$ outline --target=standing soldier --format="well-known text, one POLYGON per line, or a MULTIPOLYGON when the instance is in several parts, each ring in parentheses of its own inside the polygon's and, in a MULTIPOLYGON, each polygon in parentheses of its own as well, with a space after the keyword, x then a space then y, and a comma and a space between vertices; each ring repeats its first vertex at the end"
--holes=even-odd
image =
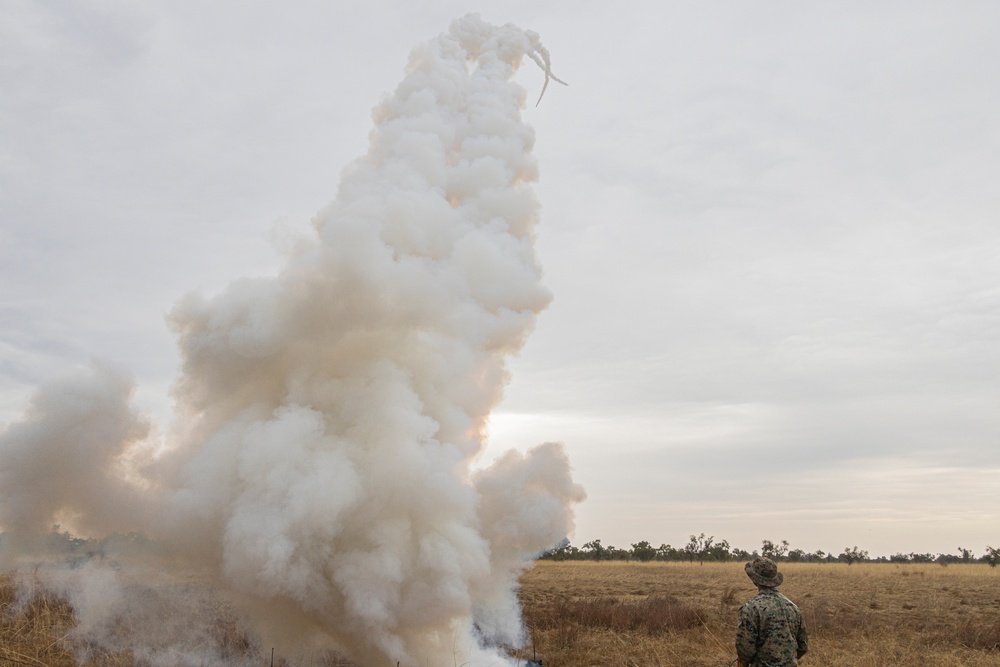
POLYGON ((758 557, 745 565, 745 571, 758 588, 758 594, 740 608, 736 640, 736 648, 740 667, 795 667, 808 648, 807 634, 802 613, 794 603, 776 590, 783 583, 783 577, 772 560, 762 557, 758 557))

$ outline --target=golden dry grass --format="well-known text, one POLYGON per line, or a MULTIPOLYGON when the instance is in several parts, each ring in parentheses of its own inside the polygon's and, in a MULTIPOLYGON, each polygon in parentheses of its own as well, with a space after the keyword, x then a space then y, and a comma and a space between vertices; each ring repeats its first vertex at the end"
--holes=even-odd
MULTIPOLYGON (((73 634, 77 621, 73 608, 64 598, 54 595, 36 582, 21 577, 19 582, 9 575, 0 575, 0 667, 129 667, 148 664, 148 660, 138 659, 130 650, 110 651, 73 634)), ((221 610, 210 633, 222 656, 245 657, 253 649, 244 633, 232 617, 221 610)), ((118 620, 117 634, 128 635, 131 631, 126 617, 118 620)))
MULTIPOLYGON (((534 648, 547 667, 631 666, 726 667, 736 658, 733 646, 737 609, 756 592, 739 563, 687 563, 559 562, 543 561, 522 577, 521 595, 526 623, 534 639, 534 648), (654 625, 629 619, 630 615, 668 614, 654 625)), ((810 651, 801 663, 831 667, 877 667, 893 665, 996 667, 1000 664, 1000 572, 983 565, 807 564, 782 563, 786 583, 780 589, 802 608, 810 634, 810 651)), ((531 658, 531 648, 522 657, 531 658)))
POLYGON ((25 598, 20 596, 10 577, 0 577, 0 666, 17 665, 67 667, 75 666, 76 662, 61 638, 75 623, 72 610, 64 601, 39 591, 25 598))
MULTIPOLYGON (((542 562, 522 577, 521 595, 526 623, 544 667, 727 667, 734 662, 733 640, 737 608, 756 591, 738 564, 542 562)), ((983 565, 852 564, 781 564, 787 581, 781 590, 801 606, 809 626, 811 650, 801 664, 829 667, 878 667, 909 664, 925 667, 997 667, 1000 663, 1000 572, 983 565)), ((10 579, 0 575, 0 667, 74 667, 77 663, 70 633, 76 622, 69 604, 38 589, 29 595, 19 594, 10 579)), ((228 615, 220 614, 215 638, 225 655, 266 661, 228 615)), ((86 667, 123 667, 136 662, 130 653, 103 653, 90 647, 86 667)), ((531 646, 517 655, 521 659, 532 658, 531 646)), ((325 665, 341 664, 330 658, 325 665)))

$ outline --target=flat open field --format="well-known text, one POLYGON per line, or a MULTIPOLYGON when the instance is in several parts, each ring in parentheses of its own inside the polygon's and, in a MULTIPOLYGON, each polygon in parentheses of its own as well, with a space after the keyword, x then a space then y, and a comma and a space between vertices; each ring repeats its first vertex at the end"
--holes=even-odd
MULTIPOLYGON (((524 618, 544 667, 730 667, 735 661, 734 634, 737 608, 756 592, 739 563, 717 564, 594 562, 541 562, 521 578, 524 618)), ((908 665, 962 667, 1000 667, 1000 572, 983 565, 854 564, 780 564, 786 582, 780 589, 803 609, 810 635, 810 651, 800 664, 828 667, 885 667, 908 665)), ((77 622, 67 602, 42 593, 27 606, 15 604, 16 592, 8 577, 0 577, 0 666, 73 667, 78 663, 68 645, 60 639, 77 622)), ((266 664, 268 656, 249 645, 246 636, 223 614, 212 629, 213 641, 235 657, 256 664, 266 664)), ((92 651, 86 667, 128 667, 134 663, 130 653, 105 653, 92 651)), ((515 657, 523 660, 532 658, 531 645, 515 657)), ((328 666, 348 664, 327 660, 314 663, 328 666)))
MULTIPOLYGON (((735 661, 734 637, 737 609, 757 591, 743 571, 743 563, 694 563, 564 562, 541 561, 521 579, 525 621, 534 639, 534 648, 546 667, 632 666, 727 667, 735 661)), ((981 564, 956 565, 882 564, 779 564, 786 583, 779 589, 803 609, 810 637, 810 651, 799 664, 829 667, 878 667, 904 665, 963 667, 1000 666, 1000 571, 981 564)), ((520 657, 531 658, 531 646, 520 657)))

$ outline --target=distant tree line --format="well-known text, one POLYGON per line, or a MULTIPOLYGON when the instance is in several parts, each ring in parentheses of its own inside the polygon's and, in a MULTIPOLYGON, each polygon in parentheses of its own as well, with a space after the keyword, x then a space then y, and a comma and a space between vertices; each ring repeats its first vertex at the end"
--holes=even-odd
POLYGON ((538 559, 559 561, 570 560, 663 561, 712 562, 748 561, 760 555, 778 562, 825 563, 840 562, 848 564, 876 562, 895 563, 937 563, 943 565, 955 563, 985 563, 995 568, 1000 562, 1000 549, 987 545, 985 555, 976 557, 971 549, 959 547, 956 554, 898 553, 891 556, 869 557, 868 551, 846 546, 840 554, 819 550, 812 552, 792 548, 788 541, 775 542, 763 539, 760 550, 749 551, 731 546, 727 540, 716 541, 714 536, 698 535, 691 535, 686 545, 676 547, 666 543, 656 547, 647 541, 634 542, 629 549, 602 544, 601 540, 594 540, 577 547, 565 539, 559 545, 541 554, 538 559))
MULTIPOLYGON (((957 554, 899 553, 889 556, 870 557, 868 551, 846 546, 840 554, 822 551, 808 552, 801 549, 793 549, 787 540, 776 542, 764 539, 759 550, 748 551, 732 546, 725 540, 716 541, 714 536, 691 535, 686 545, 676 547, 666 543, 655 548, 648 540, 632 544, 630 549, 625 549, 604 545, 600 539, 591 541, 578 548, 565 539, 555 547, 537 556, 539 560, 639 561, 721 562, 748 561, 758 556, 768 557, 777 562, 826 563, 936 563, 944 566, 961 563, 984 563, 995 569, 1000 563, 1000 548, 987 546, 984 554, 977 557, 971 549, 958 547, 957 554)), ((54 553, 63 553, 81 561, 96 557, 155 549, 155 545, 141 533, 113 534, 100 539, 87 539, 76 537, 54 524, 49 534, 47 547, 54 553)), ((0 547, 6 536, 0 532, 0 547)))

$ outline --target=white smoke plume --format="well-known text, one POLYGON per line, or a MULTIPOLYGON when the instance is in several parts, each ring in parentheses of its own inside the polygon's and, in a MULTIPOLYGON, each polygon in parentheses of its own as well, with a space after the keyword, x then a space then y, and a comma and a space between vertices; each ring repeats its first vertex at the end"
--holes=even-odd
MULTIPOLYGON (((300 241, 277 278, 238 281, 216 297, 186 296, 170 315, 183 357, 173 428, 160 442, 130 405, 132 386, 126 375, 104 364, 39 390, 26 417, 0 435, 0 522, 7 565, 39 553, 54 522, 82 535, 139 532, 159 546, 158 569, 224 595, 261 640, 287 657, 332 647, 364 665, 489 665, 508 661, 496 644, 516 645, 523 640, 515 586, 529 556, 553 545, 572 530, 572 505, 583 500, 560 444, 546 443, 524 455, 511 451, 490 468, 474 473, 472 465, 483 447, 487 422, 509 379, 505 360, 519 350, 551 296, 542 284, 532 242, 539 206, 530 184, 537 179, 533 130, 520 118, 527 93, 511 79, 525 56, 548 69, 549 58, 535 34, 510 25, 496 27, 470 15, 453 22, 449 32, 415 49, 398 89, 375 108, 369 151, 345 170, 335 201, 315 217, 316 238, 300 241)), ((92 642, 123 608, 138 619, 133 595, 144 570, 101 567, 99 563, 49 577, 74 600, 92 642)), ((139 631, 137 655, 161 645, 139 631)), ((163 600, 167 586, 141 598, 163 600)))

